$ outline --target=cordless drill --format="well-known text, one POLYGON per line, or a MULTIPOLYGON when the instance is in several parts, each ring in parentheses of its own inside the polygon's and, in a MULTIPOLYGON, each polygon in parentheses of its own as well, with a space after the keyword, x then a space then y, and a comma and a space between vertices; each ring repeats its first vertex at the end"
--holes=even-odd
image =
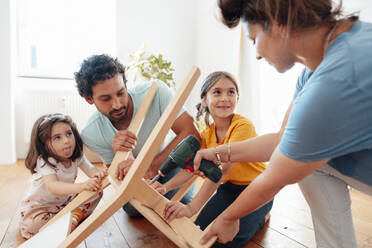
MULTIPOLYGON (((164 177, 166 175, 176 168, 179 167, 186 169, 192 172, 194 171, 193 163, 195 155, 201 146, 200 142, 194 135, 189 135, 180 142, 175 149, 171 151, 168 157, 161 166, 158 172, 158 175, 153 178, 150 182, 150 184, 159 179, 160 176, 164 177)), ((213 162, 208 160, 202 159, 200 165, 199 170, 203 172, 205 176, 214 182, 218 182, 222 176, 222 172, 220 168, 216 166, 213 162)))

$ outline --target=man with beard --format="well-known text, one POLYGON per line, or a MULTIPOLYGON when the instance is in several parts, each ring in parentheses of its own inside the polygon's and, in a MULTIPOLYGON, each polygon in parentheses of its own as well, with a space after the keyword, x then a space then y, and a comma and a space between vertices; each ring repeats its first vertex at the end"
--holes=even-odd
MULTIPOLYGON (((158 89, 137 137, 135 134, 127 130, 140 105, 151 85, 153 81, 138 84, 130 89, 126 87, 125 68, 118 60, 104 54, 102 55, 94 55, 84 60, 79 71, 75 73, 75 78, 79 94, 90 104, 94 104, 97 110, 90 118, 81 133, 82 138, 84 142, 90 150, 99 155, 103 162, 109 167, 117 151, 131 151, 133 156, 129 159, 120 163, 116 175, 119 180, 123 179, 135 159, 170 101, 173 97, 172 91, 162 81, 154 80, 158 85, 158 89)), ((193 119, 183 108, 171 128, 175 136, 168 144, 163 144, 159 152, 152 162, 152 163, 144 178, 151 178, 155 176, 162 163, 182 139, 191 134, 200 137, 193 123, 193 119)), ((141 216, 129 203, 123 206, 123 208, 129 216, 141 216)), ((181 201, 187 203, 191 201, 193 190, 192 188, 181 201)), ((159 180, 160 183, 165 183, 179 171, 174 172, 159 180)), ((172 191, 165 195, 168 198, 174 195, 176 191, 172 191)))

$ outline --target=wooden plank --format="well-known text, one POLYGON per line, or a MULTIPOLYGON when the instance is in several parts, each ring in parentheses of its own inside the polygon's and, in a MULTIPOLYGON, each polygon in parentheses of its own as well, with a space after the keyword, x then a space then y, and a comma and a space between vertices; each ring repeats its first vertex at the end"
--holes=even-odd
POLYGON ((316 247, 316 245, 314 233, 313 229, 307 227, 301 224, 301 220, 293 221, 288 218, 284 217, 279 213, 276 213, 271 216, 269 224, 270 228, 271 228, 284 235, 308 247, 316 247))
MULTIPOLYGON (((156 83, 152 83, 152 84, 147 93, 136 114, 128 128, 128 130, 138 135, 140 128, 148 110, 156 93, 158 86, 156 83)), ((59 218, 68 212, 72 211, 90 199, 98 193, 94 192, 88 191, 83 191, 72 201, 65 207, 45 225, 41 228, 43 229, 47 227, 59 218)), ((118 164, 122 161, 128 159, 130 152, 120 152, 120 151, 116 153, 112 163, 108 171, 109 176, 102 183, 103 189, 107 187, 111 183, 117 187, 121 184, 115 177, 115 173, 117 169, 118 164)))
MULTIPOLYGON (((173 241, 173 236, 175 239, 175 243, 180 246, 176 241, 179 239, 178 235, 182 237, 193 247, 209 247, 216 241, 216 237, 211 239, 207 244, 203 246, 199 244, 200 239, 204 236, 204 232, 195 225, 192 220, 186 217, 177 218, 173 220, 167 224, 163 219, 163 214, 165 207, 169 200, 155 190, 144 181, 142 179, 137 185, 137 194, 133 197, 139 200, 140 203, 138 203, 133 200, 129 201, 139 210, 141 206, 140 202, 154 210, 158 214, 151 218, 146 216, 148 220, 161 230, 167 237, 173 241), (168 225, 174 230, 175 233, 171 233, 167 230, 168 225)), ((186 245, 181 247, 187 247, 186 245)))
POLYGON ((131 247, 129 245, 120 231, 115 221, 113 215, 96 230, 85 240, 86 246, 88 248, 95 248, 110 247, 114 248, 116 247, 127 248, 131 247))
POLYGON ((257 244, 251 240, 249 241, 247 241, 249 242, 242 247, 243 248, 262 248, 262 246, 261 246, 258 244, 257 244))
POLYGON ((280 233, 273 229, 268 227, 268 225, 264 225, 266 226, 258 232, 256 234, 252 239, 252 241, 261 246, 267 248, 296 248, 313 247, 317 247, 315 246, 306 246, 280 233))
POLYGON ((23 197, 28 185, 31 174, 25 166, 23 160, 20 160, 17 164, 4 166, 1 167, 0 188, 0 194, 4 200, 0 201, 0 244, 7 244, 2 247, 9 247, 13 244, 18 244, 17 239, 13 240, 5 237, 8 235, 10 230, 18 231, 18 221, 16 224, 15 228, 12 229, 12 223, 14 222, 14 218, 18 217, 17 213, 18 206, 23 197))
POLYGON ((12 213, 15 211, 12 211, 11 220, 9 226, 6 231, 3 239, 0 246, 2 248, 16 248, 26 240, 20 235, 19 228, 20 214, 17 214, 19 209, 17 209, 16 214, 12 213))
MULTIPOLYGON (((130 218, 121 207, 110 219, 114 219, 117 226, 116 228, 120 231, 127 244, 132 248, 141 248, 145 247, 147 248, 170 247, 178 247, 171 241, 145 218, 130 218)), ((116 189, 113 187, 108 187, 105 191, 104 198, 107 199, 111 196, 109 195, 114 193, 116 189)), ((94 234, 90 235, 93 236, 94 234)))
POLYGON ((121 209, 114 214, 114 218, 125 239, 126 239, 128 243, 131 248, 157 248, 161 247, 174 248, 179 247, 171 241, 160 231, 145 218, 136 218, 130 217, 121 209))
POLYGON ((159 230, 171 240, 179 247, 188 247, 188 243, 184 240, 182 236, 178 235, 165 221, 163 221, 161 216, 156 214, 155 215, 153 210, 147 207, 140 202, 134 199, 131 199, 130 203, 149 221, 156 226, 157 229, 159 230))
MULTIPOLYGON (((158 88, 158 86, 154 81, 145 96, 135 116, 131 122, 129 128, 128 126, 128 130, 138 135, 144 119, 156 93, 158 88)), ((130 153, 126 152, 122 152, 120 151, 116 153, 108 171, 108 173, 110 176, 109 178, 112 184, 118 186, 122 183, 119 181, 115 178, 115 174, 119 163, 127 159, 128 159, 130 153)))
POLYGON ((199 69, 194 66, 185 80, 166 109, 143 147, 117 191, 109 201, 105 202, 101 208, 95 211, 69 235, 63 243, 58 247, 70 247, 76 245, 83 240, 108 218, 116 212, 119 208, 130 200, 136 193, 136 182, 141 180, 149 167, 168 131, 176 118, 181 108, 196 82, 196 81, 200 74, 199 69))
POLYGON ((55 244, 57 244, 61 243, 70 232, 71 220, 71 214, 69 211, 68 213, 64 215, 47 228, 39 232, 34 236, 18 247, 21 248, 30 248, 51 247, 55 247, 55 244))

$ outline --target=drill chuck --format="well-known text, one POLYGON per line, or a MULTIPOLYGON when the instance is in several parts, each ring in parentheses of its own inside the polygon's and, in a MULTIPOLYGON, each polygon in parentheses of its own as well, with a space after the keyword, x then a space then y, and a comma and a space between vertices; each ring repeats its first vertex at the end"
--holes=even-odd
POLYGON ((168 174, 174 169, 177 167, 177 164, 171 156, 169 155, 165 161, 163 163, 159 170, 159 174, 163 177, 168 174))

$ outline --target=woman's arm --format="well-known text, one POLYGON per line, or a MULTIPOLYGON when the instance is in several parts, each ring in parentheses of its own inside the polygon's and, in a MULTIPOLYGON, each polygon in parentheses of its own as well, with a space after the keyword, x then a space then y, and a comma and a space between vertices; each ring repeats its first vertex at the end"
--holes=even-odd
POLYGON ((227 208, 223 214, 224 218, 231 219, 238 219, 243 216, 254 211, 272 199, 281 189, 287 185, 296 183, 312 173, 326 163, 329 159, 312 162, 305 162, 297 161, 287 157, 279 151, 278 147, 273 154, 267 169, 250 184, 240 195, 229 208, 227 208), (256 199, 253 201, 250 199, 256 199))
MULTIPOLYGON (((280 130, 276 133, 272 133, 259 136, 252 138, 239 142, 230 143, 230 162, 264 162, 269 161, 271 156, 278 145, 284 132, 291 112, 293 107, 293 100, 288 108, 281 126, 280 130)), ((194 163, 195 171, 199 168, 201 159, 203 158, 212 161, 217 164, 218 162, 216 156, 216 150, 220 153, 222 162, 227 162, 229 155, 228 148, 228 144, 224 144, 219 146, 216 148, 205 149, 199 150, 195 158, 194 163)))
POLYGON ((202 241, 203 243, 210 239, 212 236, 217 235, 219 241, 224 243, 233 239, 237 232, 238 220, 242 217, 252 212, 262 206, 273 198, 284 186, 298 182, 322 166, 326 163, 329 159, 312 162, 305 162, 297 161, 287 157, 279 151, 279 148, 276 148, 270 160, 270 163, 266 170, 253 181, 239 196, 216 220, 209 232, 205 236, 202 241))

